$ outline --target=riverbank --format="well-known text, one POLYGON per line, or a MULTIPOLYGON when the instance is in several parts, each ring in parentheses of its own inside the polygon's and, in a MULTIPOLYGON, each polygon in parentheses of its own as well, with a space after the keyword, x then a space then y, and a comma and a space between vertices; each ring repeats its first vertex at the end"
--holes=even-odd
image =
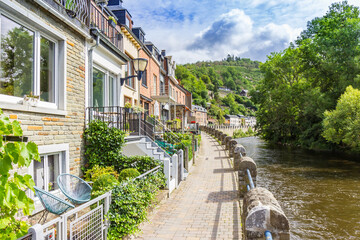
POLYGON ((360 217, 358 213, 360 212, 360 192, 358 191, 360 184, 360 163, 354 161, 342 155, 301 150, 293 148, 279 147, 275 148, 258 138, 254 137, 237 139, 237 141, 245 147, 247 151, 247 155, 254 159, 257 165, 258 172, 257 181, 258 186, 268 188, 276 197, 289 220, 291 227, 291 238, 295 240, 316 239, 344 239, 351 240, 360 239, 360 217))

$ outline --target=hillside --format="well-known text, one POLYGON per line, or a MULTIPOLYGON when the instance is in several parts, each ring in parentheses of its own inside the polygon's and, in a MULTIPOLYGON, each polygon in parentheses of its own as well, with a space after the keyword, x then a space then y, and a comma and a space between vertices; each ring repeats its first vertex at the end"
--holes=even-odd
POLYGON ((249 97, 240 96, 241 90, 248 90, 249 94, 253 90, 262 77, 262 74, 259 68, 260 62, 251 60, 247 58, 236 57, 228 55, 229 56, 221 61, 213 61, 199 62, 192 64, 177 65, 176 76, 181 82, 187 90, 193 93, 193 103, 208 108, 210 115, 221 121, 223 114, 234 114, 253 115, 257 109, 249 97), (207 103, 211 103, 211 107, 209 108, 207 103))

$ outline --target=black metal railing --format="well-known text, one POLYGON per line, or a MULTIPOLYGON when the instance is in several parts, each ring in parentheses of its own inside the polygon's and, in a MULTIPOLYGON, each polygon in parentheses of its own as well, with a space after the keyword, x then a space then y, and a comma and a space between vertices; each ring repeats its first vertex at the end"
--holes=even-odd
POLYGON ((88 119, 88 123, 94 120, 99 120, 107 123, 109 127, 114 127, 119 129, 130 133, 130 135, 140 135, 140 128, 139 122, 141 119, 141 114, 135 113, 131 111, 133 110, 117 106, 111 106, 109 107, 87 107, 88 119))
POLYGON ((122 51, 123 50, 122 41, 122 35, 118 29, 117 28, 115 23, 115 27, 111 25, 109 19, 109 15, 106 11, 106 10, 99 7, 93 2, 92 1, 90 8, 90 27, 95 27, 99 29, 104 35, 108 37, 109 41, 117 48, 122 51))
POLYGON ((47 2, 54 8, 58 10, 63 9, 70 18, 74 18, 77 19, 83 24, 88 27, 89 26, 90 12, 90 0, 44 0, 47 2))

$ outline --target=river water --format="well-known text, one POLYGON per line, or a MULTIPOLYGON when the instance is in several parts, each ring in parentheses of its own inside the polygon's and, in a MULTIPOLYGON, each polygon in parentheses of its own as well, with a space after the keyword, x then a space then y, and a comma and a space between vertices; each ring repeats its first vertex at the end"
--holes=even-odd
POLYGON ((308 151, 296 150, 285 148, 271 148, 263 141, 254 137, 236 139, 247 149, 247 156, 253 158, 258 167, 257 186, 264 187, 271 191, 280 204, 289 220, 291 228, 291 239, 360 239, 360 163, 344 156, 327 153, 316 153, 308 151))

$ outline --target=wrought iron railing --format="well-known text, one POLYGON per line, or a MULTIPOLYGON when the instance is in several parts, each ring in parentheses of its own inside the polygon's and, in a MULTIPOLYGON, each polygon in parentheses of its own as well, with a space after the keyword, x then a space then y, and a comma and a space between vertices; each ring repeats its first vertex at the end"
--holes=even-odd
POLYGON ((94 120, 99 120, 107 123, 109 127, 114 127, 124 131, 128 132, 132 135, 139 135, 140 131, 139 127, 140 127, 139 121, 142 117, 141 114, 131 112, 133 110, 117 106, 111 106, 109 107, 87 107, 88 115, 88 123, 94 120))
POLYGON ((56 8, 56 6, 61 7, 59 8, 65 9, 64 10, 70 18, 74 18, 78 19, 81 23, 87 26, 89 26, 90 11, 90 0, 45 0, 51 5, 56 8))
POLYGON ((115 27, 110 23, 109 18, 109 13, 107 13, 105 9, 102 9, 99 7, 93 2, 92 1, 90 8, 90 27, 95 27, 99 29, 104 35, 108 37, 109 41, 117 48, 122 51, 123 50, 122 41, 122 36, 121 32, 117 29, 117 25, 115 24, 114 23, 115 27))

